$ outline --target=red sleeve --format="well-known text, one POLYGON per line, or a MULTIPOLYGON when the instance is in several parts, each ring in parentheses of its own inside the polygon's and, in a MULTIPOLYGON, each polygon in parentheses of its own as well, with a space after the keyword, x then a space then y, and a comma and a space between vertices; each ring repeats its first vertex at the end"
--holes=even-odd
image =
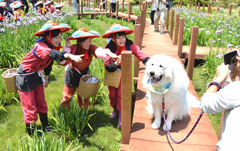
POLYGON ((37 56, 42 59, 48 59, 49 57, 49 52, 51 51, 51 47, 50 49, 46 44, 42 42, 40 42, 36 43, 36 45, 34 46, 34 50, 35 50, 37 56))
POLYGON ((95 45, 91 44, 90 49, 90 50, 93 54, 96 59, 97 57, 96 55, 95 52, 98 47, 95 45))
POLYGON ((133 54, 134 54, 141 62, 144 58, 149 57, 141 50, 140 49, 135 43, 131 45, 130 48, 131 49, 133 54))

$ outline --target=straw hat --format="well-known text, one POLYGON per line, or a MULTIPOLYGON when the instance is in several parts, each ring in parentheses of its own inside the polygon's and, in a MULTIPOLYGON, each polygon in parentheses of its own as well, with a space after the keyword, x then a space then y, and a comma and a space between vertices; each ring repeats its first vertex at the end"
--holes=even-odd
POLYGON ((14 1, 14 2, 10 4, 10 8, 14 8, 12 9, 18 8, 22 6, 22 3, 19 1, 14 1))
POLYGON ((68 39, 71 40, 75 40, 81 38, 88 38, 86 37, 91 38, 96 38, 100 36, 98 32, 92 30, 90 31, 86 30, 88 29, 83 28, 81 29, 80 29, 72 34, 72 36, 68 39))
POLYGON ((6 2, 0 1, 0 7, 6 7, 6 2))
POLYGON ((115 24, 111 26, 109 31, 108 29, 105 33, 105 34, 102 35, 103 38, 110 38, 114 35, 113 34, 121 32, 125 32, 126 35, 132 34, 134 31, 134 30, 128 28, 128 27, 120 25, 121 24, 115 24))
POLYGON ((37 6, 41 4, 43 4, 42 1, 39 1, 34 5, 37 6))
POLYGON ((61 4, 58 4, 54 7, 58 8, 62 8, 64 5, 64 3, 59 3, 61 4))
POLYGON ((44 24, 42 28, 37 32, 36 31, 35 36, 43 36, 45 32, 55 30, 60 29, 62 33, 65 32, 69 31, 71 29, 69 25, 65 24, 60 24, 58 25, 57 23, 50 21, 48 21, 48 22, 44 24))

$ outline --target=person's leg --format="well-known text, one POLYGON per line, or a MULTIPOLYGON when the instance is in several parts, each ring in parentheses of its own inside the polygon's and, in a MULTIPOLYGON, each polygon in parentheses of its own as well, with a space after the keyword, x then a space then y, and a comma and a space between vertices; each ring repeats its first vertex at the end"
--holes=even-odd
POLYGON ((165 30, 165 10, 162 10, 160 14, 161 30, 160 28, 161 35, 162 34, 164 34, 165 30))
POLYGON ((39 117, 41 122, 43 131, 47 131, 45 132, 51 131, 51 129, 48 122, 48 118, 47 114, 48 110, 47 104, 45 98, 44 90, 43 85, 41 85, 37 87, 34 92, 35 92, 35 97, 36 103, 37 113, 39 113, 39 117))
POLYGON ((112 11, 113 12, 117 11, 116 10, 116 3, 111 3, 112 11))
POLYGON ((160 19, 159 11, 156 11, 154 17, 155 18, 154 21, 154 30, 155 32, 159 32, 159 17, 160 19))
POLYGON ((154 24, 154 16, 155 10, 151 10, 150 16, 151 20, 151 24, 154 24))
POLYGON ((37 120, 38 119, 37 114, 36 103, 35 101, 34 90, 30 91, 20 91, 19 89, 19 94, 21 102, 24 118, 24 122, 26 125, 26 129, 29 135, 31 136, 33 133, 34 129, 33 122, 34 124, 37 120))
POLYGON ((77 88, 78 87, 68 87, 65 83, 64 86, 64 90, 63 91, 61 104, 64 108, 65 107, 69 108, 69 103, 71 100, 71 99, 75 92, 77 88))
POLYGON ((118 112, 119 111, 118 123, 117 127, 120 128, 121 128, 122 123, 121 120, 121 80, 119 86, 117 89, 117 106, 116 104, 117 108, 118 112))
POLYGON ((118 112, 117 107, 117 103, 116 105, 117 101, 116 94, 117 93, 117 89, 113 87, 108 86, 110 87, 108 87, 109 90, 109 94, 110 104, 114 110, 113 111, 110 116, 110 118, 112 118, 116 117, 116 116, 118 112))
POLYGON ((81 96, 78 95, 78 101, 79 107, 84 108, 88 109, 86 108, 88 108, 89 99, 90 98, 84 99, 84 103, 82 98, 81 97, 81 96))

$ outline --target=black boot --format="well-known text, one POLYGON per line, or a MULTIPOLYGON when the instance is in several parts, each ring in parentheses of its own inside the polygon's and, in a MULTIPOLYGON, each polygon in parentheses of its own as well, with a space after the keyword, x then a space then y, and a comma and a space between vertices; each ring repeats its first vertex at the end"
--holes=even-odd
POLYGON ((32 136, 34 134, 34 130, 35 128, 34 124, 30 123, 28 124, 26 124, 26 129, 29 136, 32 136))
POLYGON ((39 113, 40 120, 42 124, 42 128, 44 132, 48 132, 52 130, 52 129, 48 123, 48 118, 47 113, 39 113))

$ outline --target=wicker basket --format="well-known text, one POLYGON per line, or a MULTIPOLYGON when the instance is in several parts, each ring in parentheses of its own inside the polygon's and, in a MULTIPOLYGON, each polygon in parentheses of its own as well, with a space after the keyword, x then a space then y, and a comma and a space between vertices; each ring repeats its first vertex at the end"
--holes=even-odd
POLYGON ((17 69, 15 68, 11 68, 13 69, 9 69, 4 72, 3 71, 2 77, 5 87, 6 91, 10 93, 11 92, 17 92, 16 83, 16 75, 17 69))
POLYGON ((80 80, 78 91, 78 95, 84 98, 88 98, 91 97, 96 96, 98 88, 99 80, 97 77, 93 76, 85 75, 87 76, 83 76, 80 80))
POLYGON ((109 72, 105 70, 104 81, 104 85, 105 85, 117 88, 119 87, 121 76, 121 71, 109 72))

